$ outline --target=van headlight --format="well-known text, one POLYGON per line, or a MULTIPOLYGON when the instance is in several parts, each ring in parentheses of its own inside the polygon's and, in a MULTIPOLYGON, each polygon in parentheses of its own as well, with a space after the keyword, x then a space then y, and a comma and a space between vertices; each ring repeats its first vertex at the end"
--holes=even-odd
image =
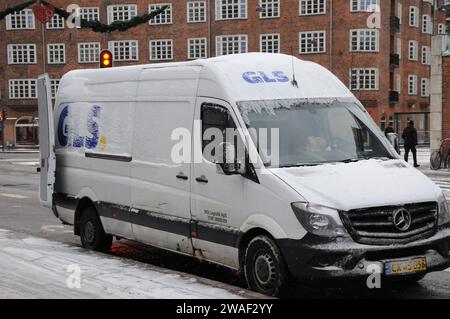
POLYGON ((447 225, 445 224, 450 224, 450 213, 447 201, 444 194, 443 193, 439 196, 438 201, 438 211, 439 217, 438 222, 438 226, 447 225))
POLYGON ((303 227, 309 232, 316 235, 324 237, 335 237, 349 235, 342 223, 337 210, 328 207, 312 204, 310 203, 296 202, 291 204, 293 210, 297 218, 303 227))

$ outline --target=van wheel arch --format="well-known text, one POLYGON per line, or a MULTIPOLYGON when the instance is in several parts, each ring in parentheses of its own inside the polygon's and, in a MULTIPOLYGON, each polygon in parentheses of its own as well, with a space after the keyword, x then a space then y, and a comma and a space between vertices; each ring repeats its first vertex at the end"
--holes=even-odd
POLYGON ((243 234, 239 242, 239 265, 238 276, 243 277, 244 273, 245 254, 247 246, 251 241, 253 239, 258 236, 263 235, 265 235, 273 239, 275 238, 269 233, 269 232, 262 228, 253 228, 243 234))
POLYGON ((80 235, 80 224, 81 218, 83 214, 86 210, 87 209, 91 207, 95 209, 98 213, 96 206, 93 201, 89 198, 87 197, 83 197, 78 201, 75 212, 74 227, 74 234, 78 236, 80 235))

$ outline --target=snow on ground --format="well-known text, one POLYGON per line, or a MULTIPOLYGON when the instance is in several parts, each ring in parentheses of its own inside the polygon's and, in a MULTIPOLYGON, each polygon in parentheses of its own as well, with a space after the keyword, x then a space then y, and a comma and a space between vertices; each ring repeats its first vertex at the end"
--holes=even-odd
POLYGON ((122 260, 118 258, 85 250, 80 248, 44 239, 31 237, 0 229, 0 298, 131 298, 172 298, 176 299, 217 298, 240 298, 240 296, 225 289, 218 288, 199 282, 196 278, 188 277, 181 274, 137 262, 122 260), (80 272, 80 288, 69 288, 67 283, 76 285, 78 268, 80 272))
MULTIPOLYGON (((443 168, 437 171, 432 171, 430 168, 430 149, 426 147, 420 147, 417 151, 417 159, 419 164, 421 165, 420 170, 434 181, 443 191, 448 201, 450 201, 450 171, 443 168)), ((409 154, 409 162, 412 163, 412 154, 409 154)), ((402 149, 402 156, 404 153, 404 149, 402 149)))

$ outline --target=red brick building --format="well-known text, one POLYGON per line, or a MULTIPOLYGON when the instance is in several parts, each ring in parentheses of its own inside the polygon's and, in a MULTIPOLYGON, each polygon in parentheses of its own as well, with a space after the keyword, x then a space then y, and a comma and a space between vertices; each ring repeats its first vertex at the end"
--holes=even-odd
MULTIPOLYGON (((292 54, 300 58, 315 61, 327 67, 349 86, 381 127, 393 122, 401 130, 407 118, 418 116, 422 141, 427 139, 428 122, 431 34, 445 33, 445 12, 433 6, 434 0, 222 0, 52 0, 52 4, 66 9, 69 4, 75 3, 81 7, 80 12, 83 18, 108 23, 146 13, 162 4, 170 4, 169 10, 150 22, 124 32, 96 33, 87 29, 69 28, 64 21, 56 18, 48 25, 43 25, 35 19, 30 9, 9 17, 0 23, 0 107, 8 111, 4 138, 8 143, 19 146, 38 144, 37 127, 38 123, 35 81, 38 75, 47 72, 54 81, 54 90, 64 72, 78 68, 97 68, 100 49, 110 48, 115 56, 114 66, 185 60, 234 53, 262 51, 292 54)), ((3 0, 0 5, 0 11, 23 2, 25 0, 3 0)))
POLYGON ((443 95, 442 100, 442 139, 450 138, 450 51, 445 55, 443 56, 442 65, 443 70, 442 73, 444 79, 448 79, 442 82, 443 89, 442 91, 443 95))

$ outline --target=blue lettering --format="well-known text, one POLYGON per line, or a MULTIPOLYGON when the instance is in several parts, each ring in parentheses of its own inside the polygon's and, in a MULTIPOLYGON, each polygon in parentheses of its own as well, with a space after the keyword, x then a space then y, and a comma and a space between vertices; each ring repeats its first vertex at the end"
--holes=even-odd
POLYGON ((264 81, 264 82, 269 83, 277 82, 277 80, 275 79, 273 79, 269 77, 263 72, 259 71, 258 73, 260 74, 264 81))
POLYGON ((257 76, 255 72, 244 72, 242 76, 245 81, 252 84, 261 83, 265 82, 264 81, 261 77, 257 76))
POLYGON ((67 146, 68 140, 68 130, 66 122, 65 124, 65 119, 66 119, 69 113, 69 109, 67 105, 66 107, 64 107, 60 114, 60 116, 58 122, 58 134, 57 132, 59 145, 63 146, 63 147, 67 146))
POLYGON ((100 106, 94 106, 89 116, 88 117, 87 126, 88 132, 93 136, 91 137, 86 137, 86 148, 91 149, 95 148, 98 144, 99 140, 99 129, 98 124, 96 120, 99 116, 100 110, 100 106))
POLYGON ((289 82, 289 77, 285 75, 283 71, 274 71, 272 72, 273 74, 276 78, 278 82, 289 82))

